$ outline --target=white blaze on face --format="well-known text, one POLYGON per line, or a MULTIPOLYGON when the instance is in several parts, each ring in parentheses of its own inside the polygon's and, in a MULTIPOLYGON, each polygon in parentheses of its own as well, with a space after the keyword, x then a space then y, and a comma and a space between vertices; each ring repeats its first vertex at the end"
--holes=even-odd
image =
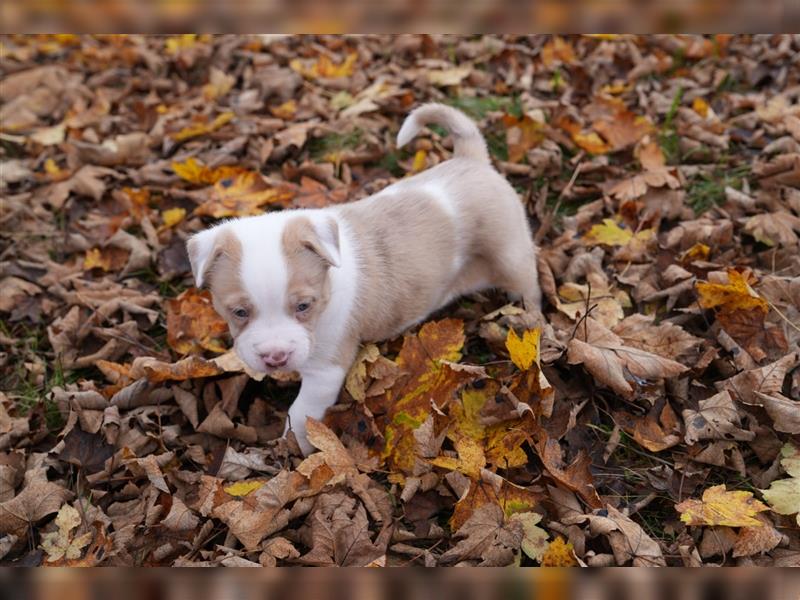
POLYGON ((284 353, 289 357, 282 370, 298 370, 307 360, 311 352, 312 341, 309 331, 289 312, 290 308, 287 301, 288 273, 287 263, 281 245, 282 232, 287 220, 283 214, 270 214, 252 218, 244 219, 233 224, 236 233, 242 243, 241 282, 254 307, 254 316, 235 341, 235 348, 241 359, 251 368, 257 371, 265 371, 264 356, 277 353, 284 353))

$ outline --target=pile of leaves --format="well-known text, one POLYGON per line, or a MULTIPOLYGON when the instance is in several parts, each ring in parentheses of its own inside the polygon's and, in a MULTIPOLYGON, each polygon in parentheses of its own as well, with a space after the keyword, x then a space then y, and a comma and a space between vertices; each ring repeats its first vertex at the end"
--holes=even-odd
POLYGON ((796 36, 312 36, 6 36, 0 39, 0 195, 0 344, 0 560, 24 565, 705 565, 799 565, 800 546, 800 44, 796 36), (399 152, 392 141, 406 113, 419 103, 436 100, 456 106, 480 122, 497 168, 509 178, 527 207, 539 245, 546 325, 529 330, 521 310, 496 291, 462 298, 401 338, 363 347, 336 406, 307 429, 317 453, 303 459, 293 440, 277 439, 299 382, 292 373, 273 379, 244 371, 206 292, 192 288, 185 238, 222 218, 354 201, 451 156, 450 140, 436 127, 399 152))

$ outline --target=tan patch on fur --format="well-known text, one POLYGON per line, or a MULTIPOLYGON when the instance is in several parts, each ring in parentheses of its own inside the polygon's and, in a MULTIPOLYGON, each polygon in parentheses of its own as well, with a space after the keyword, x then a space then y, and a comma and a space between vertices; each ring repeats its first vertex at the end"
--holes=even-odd
POLYGON ((314 325, 330 300, 330 283, 328 275, 329 261, 310 220, 304 216, 299 216, 288 221, 284 228, 281 242, 287 265, 288 278, 287 295, 287 310, 289 314, 294 314, 297 319, 309 332, 313 332, 314 325), (311 306, 306 311, 297 311, 299 303, 307 303, 311 306))
POLYGON ((203 277, 212 293, 213 302, 216 310, 228 323, 232 335, 236 337, 254 316, 255 307, 245 290, 241 280, 242 244, 233 231, 229 230, 222 230, 218 235, 210 258, 203 277), (242 308, 248 311, 248 317, 244 319, 236 317, 232 312, 238 308, 242 308))

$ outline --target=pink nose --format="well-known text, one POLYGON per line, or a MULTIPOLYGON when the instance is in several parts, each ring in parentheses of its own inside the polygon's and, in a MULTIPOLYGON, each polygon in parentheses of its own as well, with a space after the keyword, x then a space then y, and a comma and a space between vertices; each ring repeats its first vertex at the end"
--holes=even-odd
POLYGON ((272 351, 261 353, 261 358, 265 365, 272 368, 278 368, 286 365, 292 352, 288 352, 281 350, 272 351))

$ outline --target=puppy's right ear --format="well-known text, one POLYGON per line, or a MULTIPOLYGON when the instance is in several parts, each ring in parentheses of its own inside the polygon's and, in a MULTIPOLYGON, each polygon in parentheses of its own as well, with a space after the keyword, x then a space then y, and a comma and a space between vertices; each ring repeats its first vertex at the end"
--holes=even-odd
POLYGON ((220 227, 213 227, 193 235, 187 242, 187 250, 194 278, 196 283, 196 287, 201 288, 207 280, 208 271, 213 261, 212 257, 214 254, 220 227))

